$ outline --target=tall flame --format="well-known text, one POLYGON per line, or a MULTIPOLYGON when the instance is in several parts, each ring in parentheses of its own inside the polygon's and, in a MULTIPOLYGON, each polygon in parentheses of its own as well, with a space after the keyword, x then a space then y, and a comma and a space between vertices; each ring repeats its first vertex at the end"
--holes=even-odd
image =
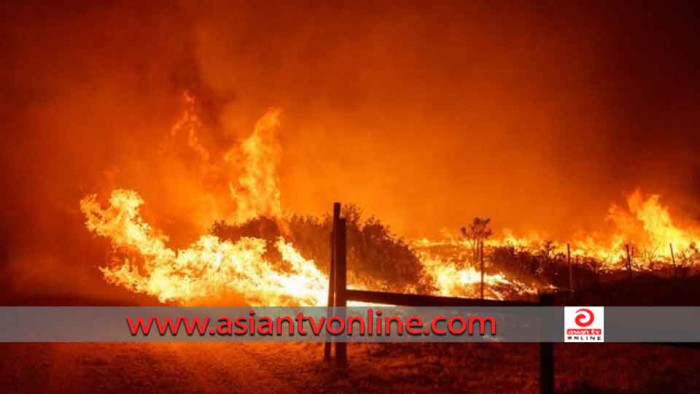
MULTIPOLYGON (((186 248, 177 250, 168 247, 168 237, 151 227, 141 216, 140 209, 145 202, 135 190, 112 190, 108 207, 102 207, 95 195, 86 196, 80 203, 88 229, 96 235, 109 238, 116 252, 112 262, 100 268, 107 281, 136 292, 155 296, 162 302, 194 303, 235 294, 250 304, 283 305, 323 305, 326 297, 328 279, 312 260, 305 259, 291 244, 281 237, 276 240, 272 252, 266 240, 258 238, 242 238, 233 242, 208 234, 202 236, 186 248), (272 258, 270 252, 278 254, 279 258, 272 258)), ((185 93, 185 113, 171 129, 171 136, 186 134, 188 147, 194 151, 199 159, 203 175, 217 179, 225 178, 235 211, 224 214, 225 218, 239 223, 262 216, 274 218, 285 228, 279 188, 278 170, 281 151, 276 135, 280 122, 280 110, 272 110, 259 119, 251 135, 219 158, 208 151, 196 133, 203 127, 197 116, 194 97, 185 93)), ((615 225, 615 230, 606 237, 599 234, 586 234, 569 241, 572 255, 595 259, 611 269, 622 259, 625 246, 630 244, 635 252, 636 265, 644 267, 654 262, 669 263, 673 247, 679 252, 697 249, 700 231, 692 227, 681 227, 674 223, 667 208, 661 205, 659 195, 645 196, 638 190, 628 196, 626 209, 613 205, 608 212, 608 220, 615 225)), ((455 237, 447 241, 422 240, 414 244, 427 282, 442 296, 478 297, 482 275, 474 261, 469 261, 470 241, 455 237), (444 244, 457 246, 457 255, 444 257, 427 252, 431 246, 444 244)), ((566 242, 552 242, 541 236, 518 237, 506 230, 500 238, 486 240, 487 248, 509 246, 532 251, 544 248, 546 253, 566 253, 566 242)), ((535 294, 537 289, 492 269, 484 273, 486 298, 504 298, 510 295, 505 293, 535 294)))
POLYGON ((609 214, 609 219, 616 223, 621 232, 618 237, 627 239, 631 242, 636 243, 640 249, 644 249, 648 253, 653 253, 656 257, 669 258, 671 245, 678 251, 696 245, 700 239, 700 231, 694 227, 679 228, 672 220, 668 208, 660 205, 660 195, 650 195, 645 198, 640 190, 636 190, 627 198, 628 213, 616 206, 612 207, 609 214))
POLYGON ((112 267, 101 267, 107 282, 122 286, 132 291, 156 296, 161 302, 174 301, 185 303, 231 293, 241 294, 249 304, 284 305, 297 304, 310 305, 321 305, 326 297, 327 280, 312 261, 304 259, 291 245, 281 238, 274 244, 284 260, 291 268, 284 270, 265 257, 266 241, 258 238, 243 238, 236 242, 223 241, 212 235, 204 235, 186 249, 174 250, 166 247, 167 237, 156 233, 141 217, 139 208, 144 202, 136 192, 128 190, 114 190, 109 200, 109 207, 103 209, 92 194, 81 201, 81 208, 87 219, 86 224, 89 230, 101 236, 110 238, 114 247, 133 253, 112 267))
MULTIPOLYGON (((280 110, 273 110, 264 115, 257 123, 253 134, 242 143, 240 149, 243 161, 243 173, 238 179, 239 186, 229 183, 231 194, 237 204, 237 213, 236 220, 242 222, 260 216, 281 217, 282 213, 277 169, 279 164, 280 148, 275 135, 276 130, 279 126, 280 110)), ((227 161, 231 161, 234 156, 231 151, 226 157, 227 161)))
MULTIPOLYGON (((167 247, 168 237, 158 232, 142 219, 140 209, 144 201, 135 190, 112 190, 108 207, 102 208, 95 195, 87 196, 79 202, 89 230, 97 235, 109 238, 116 253, 112 263, 100 268, 107 281, 135 292, 153 295, 163 302, 171 301, 187 304, 236 294, 250 304, 281 305, 321 305, 326 297, 327 279, 318 269, 314 262, 303 258, 290 243, 280 237, 273 245, 281 257, 281 261, 271 261, 266 240, 257 238, 243 238, 235 242, 222 240, 212 235, 203 235, 187 248, 176 250, 167 247)), ((237 223, 263 215, 279 219, 282 215, 278 177, 280 149, 275 134, 279 124, 280 110, 269 111, 256 123, 254 132, 237 147, 230 149, 219 163, 200 141, 197 133, 204 127, 197 116, 195 98, 186 91, 184 95, 185 111, 171 129, 171 136, 186 134, 187 146, 196 153, 204 176, 225 174, 227 168, 237 168, 240 173, 236 182, 228 182, 235 212, 227 217, 237 223)))

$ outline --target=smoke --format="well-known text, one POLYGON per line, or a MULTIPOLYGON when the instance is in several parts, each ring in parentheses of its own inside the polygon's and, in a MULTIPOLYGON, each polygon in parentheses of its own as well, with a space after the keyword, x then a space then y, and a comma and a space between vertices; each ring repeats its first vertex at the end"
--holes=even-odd
POLYGON ((103 260, 105 245, 89 236, 77 203, 87 194, 105 195, 114 187, 138 190, 146 202, 144 213, 150 223, 172 235, 174 245, 191 242, 217 213, 203 196, 220 186, 197 177, 197 155, 190 149, 169 149, 185 136, 168 137, 181 112, 183 90, 195 95, 203 129, 199 142, 215 155, 221 155, 247 137, 269 108, 281 107, 281 206, 288 212, 319 214, 328 211, 333 201, 354 202, 389 223, 397 233, 408 236, 437 235, 441 228, 456 229, 477 215, 491 217, 495 227, 560 235, 601 227, 609 206, 635 187, 663 195, 664 202, 684 216, 697 218, 700 165, 698 161, 698 41, 694 32, 696 4, 657 4, 652 7, 607 2, 578 4, 548 3, 505 5, 482 2, 313 4, 188 2, 153 5, 118 1, 95 4, 5 3, 1 36, 3 113, 1 253, 4 278, 17 291, 106 292, 95 269, 103 260))

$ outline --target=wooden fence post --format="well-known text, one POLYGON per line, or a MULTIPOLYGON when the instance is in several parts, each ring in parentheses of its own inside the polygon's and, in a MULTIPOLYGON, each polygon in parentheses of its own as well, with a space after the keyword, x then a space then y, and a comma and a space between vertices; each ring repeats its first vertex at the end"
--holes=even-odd
MULTIPOLYGON (((328 316, 337 316, 345 320, 347 300, 414 306, 534 306, 553 306, 553 297, 548 294, 541 294, 539 304, 531 301, 516 301, 484 300, 484 268, 483 242, 479 246, 482 276, 481 300, 434 296, 382 292, 347 289, 347 227, 346 220, 340 217, 340 204, 335 202, 330 244, 331 250, 328 303, 328 316)), ((550 342, 540 342, 540 392, 545 393, 553 393, 555 388, 554 361, 554 345, 550 342)), ((329 361, 332 357, 332 349, 335 348, 335 358, 337 363, 342 366, 347 366, 347 342, 332 341, 330 337, 325 344, 324 353, 324 358, 329 361)), ((541 338, 545 339, 543 330, 541 338)))
MULTIPOLYGON (((555 386, 554 363, 554 344, 550 342, 544 342, 540 342, 540 393, 545 394, 550 394, 554 393, 555 386)), ((549 294, 542 294, 540 297, 541 306, 548 307, 553 305, 553 297, 549 294)), ((541 330, 542 340, 544 340, 544 330, 541 330)), ((541 322, 541 328, 545 322, 541 322)))
MULTIPOLYGON (((333 208, 333 215, 332 228, 330 234, 330 259, 329 282, 327 305, 328 305, 327 318, 333 315, 335 304, 335 274, 336 270, 335 257, 335 242, 337 223, 339 219, 341 207, 341 203, 335 202, 333 208)), ((324 344, 324 361, 330 361, 332 356, 332 344, 330 336, 324 344)))
POLYGON ((480 294, 482 301, 484 298, 484 272, 485 268, 484 261, 483 244, 483 240, 479 241, 479 245, 480 265, 481 273, 480 290, 480 294))
POLYGON ((677 270, 675 261, 675 257, 672 243, 669 244, 672 261, 673 267, 673 277, 675 278, 677 275, 677 270))
MULTIPOLYGON (((336 254, 335 258, 336 268, 336 296, 335 303, 337 315, 344 319, 345 317, 345 308, 347 305, 347 293, 346 295, 347 281, 346 238, 346 219, 338 219, 338 226, 336 230, 336 254)), ((347 364, 347 342, 336 342, 336 359, 339 364, 343 366, 347 364)))
POLYGON ((567 243, 567 253, 569 280, 569 290, 573 295, 574 291, 573 274, 572 268, 571 253, 570 245, 571 244, 567 243))
POLYGON ((629 244, 626 244, 625 246, 626 250, 627 262, 627 266, 629 279, 632 279, 632 274, 631 257, 630 253, 629 244))

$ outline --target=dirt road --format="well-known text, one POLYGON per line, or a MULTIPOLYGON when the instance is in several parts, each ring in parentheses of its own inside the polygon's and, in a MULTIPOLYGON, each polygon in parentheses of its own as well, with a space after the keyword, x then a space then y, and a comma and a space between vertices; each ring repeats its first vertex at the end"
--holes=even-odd
MULTIPOLYGON (((354 344, 349 348, 350 364, 346 371, 323 362, 321 344, 161 344, 144 344, 0 344, 0 391, 4 393, 74 392, 85 393, 197 392, 202 393, 292 393, 401 391, 406 392, 453 392, 460 391, 483 392, 538 392, 537 344, 479 344, 445 345, 354 344)), ((556 345, 556 375, 558 392, 582 392, 617 389, 653 392, 698 391, 700 387, 696 372, 700 367, 698 350, 652 346, 615 344, 570 346, 556 345)))
POLYGON ((62 392, 166 392, 294 392, 293 388, 274 372, 276 365, 267 363, 260 354, 270 354, 269 345, 177 344, 58 344, 45 345, 34 344, 30 345, 4 345, 3 352, 1 386, 15 392, 39 392, 43 391, 62 392))

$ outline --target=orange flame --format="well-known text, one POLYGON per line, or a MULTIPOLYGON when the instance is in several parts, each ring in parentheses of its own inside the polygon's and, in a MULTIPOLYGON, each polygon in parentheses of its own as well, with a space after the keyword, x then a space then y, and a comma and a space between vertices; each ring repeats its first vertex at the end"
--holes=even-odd
MULTIPOLYGON (((266 240, 257 238, 243 238, 235 242, 223 241, 212 235, 204 235, 185 249, 174 250, 166 246, 168 237, 154 230, 140 215, 140 207, 144 202, 137 192, 132 190, 113 190, 107 208, 102 208, 95 195, 87 196, 79 202, 89 230, 97 235, 109 238, 115 251, 123 255, 109 266, 100 268, 107 282, 124 287, 131 291, 153 295, 162 302, 173 301, 186 304, 224 297, 229 294, 239 294, 250 304, 281 305, 321 305, 326 298, 328 280, 318 269, 314 261, 304 259, 291 244, 280 237, 274 245, 284 264, 272 262, 266 255, 266 240)), ((229 182, 230 195, 237 205, 233 220, 240 222, 263 215, 281 219, 282 213, 277 173, 280 151, 275 134, 279 124, 280 110, 271 110, 256 123, 253 134, 242 142, 239 149, 232 149, 223 157, 223 162, 236 164, 242 172, 236 184, 229 182)), ((186 132, 188 146, 198 154, 204 175, 223 172, 213 163, 212 156, 200 141, 196 133, 203 127, 197 116, 194 97, 185 92, 185 112, 171 129, 171 136, 186 132)))
MULTIPOLYGON (((222 240, 212 235, 203 235, 187 248, 175 250, 167 246, 168 237, 158 232, 141 218, 140 208, 144 202, 136 190, 112 190, 108 206, 103 208, 95 195, 86 196, 80 203, 88 230, 99 236, 108 237, 119 257, 100 269, 107 281, 132 291, 156 296, 160 301, 193 304, 237 293, 249 304, 282 305, 323 305, 326 299, 328 279, 312 260, 307 260, 284 238, 278 238, 273 247, 281 257, 281 262, 270 259, 266 240, 258 238, 242 238, 235 242, 222 240)), ((171 129, 171 136, 186 132, 188 146, 196 152, 205 175, 226 176, 231 199, 235 204, 235 212, 226 214, 226 218, 241 222, 261 216, 276 218, 285 228, 279 186, 278 170, 281 152, 276 136, 280 123, 280 110, 269 111, 256 123, 253 133, 239 145, 223 155, 222 163, 235 166, 218 166, 216 157, 208 151, 196 134, 203 127, 196 114, 194 97, 185 93, 185 113, 171 129), (224 168, 237 167, 240 174, 233 178, 224 168)), ((608 218, 617 228, 608 238, 592 233, 571 240, 572 255, 596 259, 611 269, 620 260, 625 244, 631 244, 645 255, 643 260, 635 262, 644 266, 654 261, 669 263, 670 245, 680 250, 694 248, 700 238, 697 228, 682 228, 673 222, 667 208, 661 205, 659 195, 644 197, 638 189, 627 198, 627 210, 614 205, 609 209, 608 218)), ((436 288, 438 294, 448 296, 479 297, 481 277, 474 261, 464 263, 462 256, 448 257, 433 255, 426 251, 426 247, 447 244, 469 251, 471 247, 468 241, 453 236, 449 241, 420 240, 413 244, 424 269, 425 280, 436 288)), ((535 294, 538 289, 511 278, 503 273, 490 271, 484 274, 486 298, 504 299, 509 293, 535 294)), ((547 238, 535 234, 528 237, 518 237, 506 229, 501 237, 486 240, 487 247, 512 246, 521 249, 538 249, 547 238)), ((550 253, 566 253, 566 242, 547 242, 550 253)))
POLYGON ((85 197, 80 205, 87 219, 86 224, 88 229, 98 235, 110 238, 114 247, 136 253, 134 258, 127 257, 114 267, 102 267, 101 270, 108 282, 122 286, 132 291, 156 296, 161 302, 172 301, 187 303, 229 293, 241 294, 249 304, 282 305, 300 304, 307 305, 322 305, 326 297, 327 280, 312 261, 304 259, 291 245, 281 238, 274 245, 291 268, 286 272, 264 257, 266 250, 266 241, 258 238, 243 238, 236 242, 222 241, 211 235, 204 235, 187 249, 175 250, 166 247, 167 237, 156 233, 140 216, 139 208, 144 202, 136 192, 128 190, 114 190, 110 198, 110 206, 103 209, 97 201, 95 195, 85 197))
MULTIPOLYGON (((273 110, 264 115, 257 123, 253 134, 241 144, 241 151, 243 158, 243 175, 238 179, 239 187, 229 183, 231 194, 237 204, 237 213, 236 220, 240 222, 261 216, 281 217, 282 213, 279 186, 278 171, 280 148, 274 133, 279 126, 280 110, 273 110)), ((225 156, 227 161, 232 160, 234 156, 232 151, 225 156)))
MULTIPOLYGON (((671 248, 678 254, 695 250, 700 242, 700 231, 697 227, 689 226, 682 227, 675 224, 667 207, 661 205, 659 195, 645 195, 638 189, 628 195, 626 209, 614 204, 610 208, 606 219, 616 227, 606 236, 600 233, 580 234, 569 241, 572 257, 588 258, 593 259, 603 264, 602 269, 612 270, 625 257, 625 246, 630 246, 635 267, 643 269, 649 268, 653 265, 669 265, 673 263, 671 248)), ((484 243, 489 247, 501 247, 508 246, 523 250, 529 250, 534 253, 543 248, 546 243, 550 244, 552 254, 567 254, 567 242, 554 240, 536 233, 525 236, 516 236, 510 229, 504 229, 501 236, 490 239, 484 243)), ((424 239, 416 242, 416 246, 423 247, 445 245, 460 246, 467 250, 470 246, 468 241, 455 236, 448 235, 448 240, 434 241, 424 239)))
MULTIPOLYGON (((429 280, 436 286, 438 295, 469 298, 478 298, 480 294, 481 272, 475 267, 469 266, 461 268, 453 261, 443 259, 420 252, 419 256, 429 280)), ((505 299, 506 297, 501 291, 505 289, 518 294, 528 294, 533 295, 537 293, 537 289, 514 279, 508 279, 504 273, 493 274, 485 273, 484 278, 485 299, 505 299)))

